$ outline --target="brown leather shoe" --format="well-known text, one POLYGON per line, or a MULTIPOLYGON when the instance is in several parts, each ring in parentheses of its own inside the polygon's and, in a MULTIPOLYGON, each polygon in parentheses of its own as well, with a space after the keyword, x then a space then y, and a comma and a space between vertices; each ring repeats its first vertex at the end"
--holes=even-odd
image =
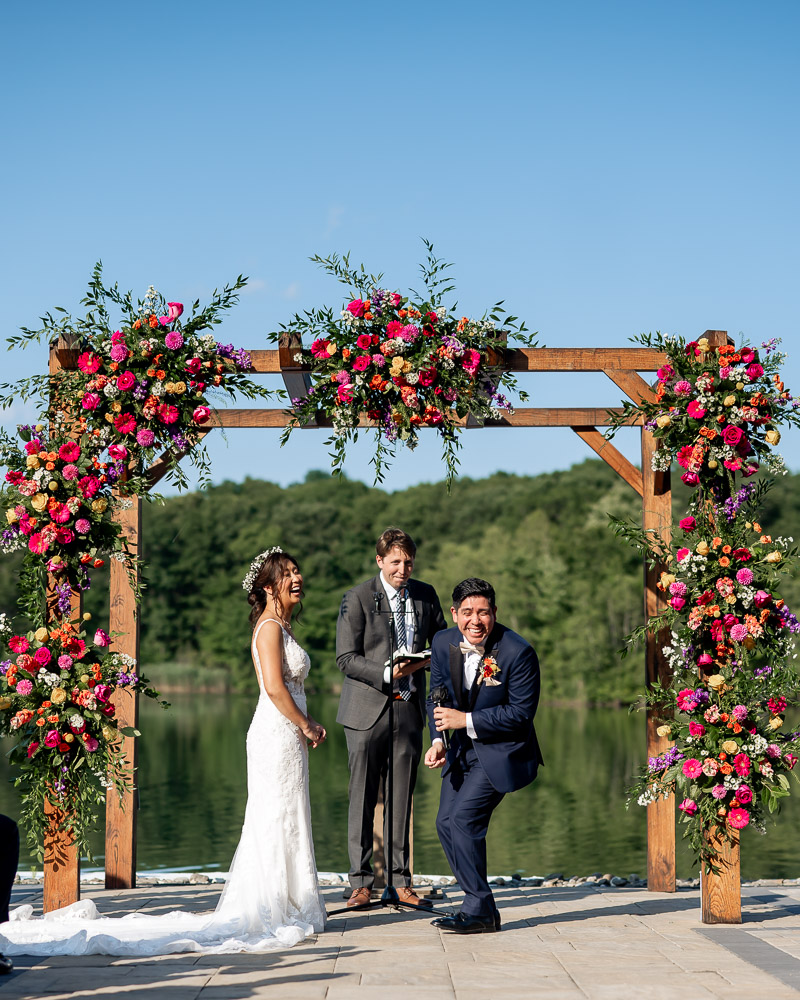
POLYGON ((429 900, 421 898, 415 893, 412 887, 408 886, 399 886, 396 891, 400 902, 411 904, 428 909, 432 909, 432 904, 429 900))
POLYGON ((361 906, 369 903, 371 898, 371 891, 369 887, 358 887, 353 890, 346 904, 348 908, 361 906))

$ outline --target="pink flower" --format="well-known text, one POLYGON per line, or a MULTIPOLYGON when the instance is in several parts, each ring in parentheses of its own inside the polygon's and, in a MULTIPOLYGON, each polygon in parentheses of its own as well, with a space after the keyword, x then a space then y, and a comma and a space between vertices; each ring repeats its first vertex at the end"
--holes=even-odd
POLYGON ((683 468, 688 468, 692 456, 695 448, 691 445, 686 445, 679 449, 676 455, 676 459, 679 465, 683 468))
POLYGON ((358 371, 364 371, 369 367, 371 360, 369 355, 364 354, 357 356, 353 363, 353 370, 358 371))
POLYGON ((87 751, 91 753, 95 752, 99 748, 99 743, 97 739, 87 735, 84 739, 84 745, 87 751))
POLYGON ((752 348, 746 347, 740 350, 739 352, 741 360, 745 365, 749 364, 754 361, 755 357, 755 353, 752 348))
POLYGON ((733 766, 739 776, 745 776, 749 774, 751 769, 751 761, 747 754, 742 752, 736 755, 733 760, 733 766))
POLYGON ((763 590, 758 590, 754 596, 754 601, 757 607, 761 608, 771 602, 771 595, 763 590))
POLYGON ((678 808, 688 816, 692 816, 696 814, 698 810, 698 806, 696 802, 686 797, 679 805, 678 808))
POLYGON ((124 460, 128 455, 128 450, 124 445, 116 444, 109 445, 109 454, 112 459, 117 460, 124 460))
POLYGON ((178 331, 170 331, 165 338, 165 344, 167 348, 175 350, 183 346, 184 340, 182 334, 178 331))
POLYGON ((786 765, 790 770, 793 769, 798 759, 796 756, 790 753, 784 754, 784 761, 786 765))
POLYGON ((706 411, 695 399, 689 402, 687 408, 687 412, 690 417, 694 419, 700 420, 706 415, 706 411))
POLYGON ((142 447, 150 447, 153 443, 155 439, 155 435, 154 432, 147 428, 142 428, 137 432, 136 437, 137 443, 142 447))
POLYGON ((462 366, 464 370, 471 374, 475 373, 479 367, 481 358, 480 354, 477 350, 472 349, 465 351, 462 357, 462 366))
POLYGON ((168 325, 175 321, 183 313, 183 304, 176 302, 168 302, 168 314, 159 318, 160 325, 168 325))
POLYGON ((682 395, 686 395, 691 393, 692 389, 691 383, 685 380, 681 380, 675 383, 674 388, 675 392, 682 395))
POLYGON ((694 486, 698 485, 699 481, 699 477, 696 473, 688 471, 682 474, 681 479, 686 485, 690 486, 694 486))
POLYGON ((88 533, 91 526, 89 520, 85 518, 81 518, 75 521, 75 528, 78 533, 84 535, 88 533))
POLYGON ((33 689, 33 685, 31 681, 27 679, 23 679, 17 682, 16 690, 19 695, 26 696, 30 694, 33 689))
POLYGON ((740 808, 733 808, 729 810, 727 818, 728 825, 736 829, 742 829, 747 826, 750 820, 750 816, 746 809, 740 808))
POLYGON ((27 751, 27 756, 29 759, 33 756, 40 746, 39 742, 34 741, 29 744, 27 751))
POLYGON ((83 352, 78 359, 78 368, 83 372, 87 374, 92 374, 98 371, 102 362, 99 357, 91 352, 83 352))
POLYGON ((756 362, 748 366, 746 370, 749 380, 754 381, 765 373, 762 366, 756 362))
POLYGON ((680 562, 684 560, 690 553, 689 549, 684 547, 677 550, 676 557, 677 561, 680 562))
POLYGON ((78 485, 84 497, 90 499, 95 496, 100 489, 101 485, 99 481, 95 478, 90 476, 84 476, 79 480, 78 485))
POLYGON ((659 379, 663 381, 667 381, 674 376, 674 369, 669 365, 665 365, 658 369, 656 374, 659 379))
POLYGON ((733 707, 732 713, 734 720, 740 723, 744 722, 748 714, 748 710, 746 706, 740 704, 733 707))
MULTIPOLYGON (((330 342, 328 339, 320 338, 313 342, 310 349, 313 356, 317 358, 326 358, 330 356, 327 348, 330 342)), ((197 359, 198 363, 198 371, 200 364, 199 359, 197 359)))
POLYGON ((436 378, 437 372, 435 367, 432 366, 426 369, 422 369, 419 373, 418 378, 418 384, 424 387, 432 385, 436 378))
POLYGON ((687 516, 679 521, 679 527, 685 532, 691 532, 695 530, 696 526, 696 519, 692 516, 687 516))
POLYGON ((705 727, 699 723, 694 721, 690 721, 689 726, 690 735, 694 737, 702 737, 705 733, 705 727))
POLYGON ((25 653, 29 647, 29 643, 26 637, 22 636, 13 636, 8 643, 9 647, 13 652, 18 654, 25 653))
POLYGON ((202 365, 201 359, 197 357, 193 357, 187 362, 186 366, 186 370, 195 375, 199 373, 201 369, 202 365))
POLYGON ((370 334, 362 334, 357 337, 356 343, 359 349, 366 350, 371 347, 372 343, 372 338, 370 334))
POLYGON ((69 463, 77 460, 81 453, 79 445, 74 441, 70 441, 60 446, 58 454, 61 460, 69 463))
POLYGON ((136 422, 135 418, 132 414, 123 412, 117 415, 114 420, 114 425, 120 434, 126 434, 133 433, 136 428, 136 422))
POLYGON ((785 711, 787 705, 787 701, 785 697, 781 696, 776 699, 774 698, 769 698, 767 704, 770 711, 776 714, 785 711))
POLYGON ((124 344, 118 343, 113 346, 110 353, 111 360, 119 363, 124 362, 128 357, 130 353, 124 344))
POLYGON ((105 704, 107 703, 112 692, 112 688, 108 685, 104 684, 99 684, 95 686, 94 691, 95 696, 99 702, 105 704))
POLYGON ((56 530, 56 538, 59 543, 63 545, 69 545, 74 539, 74 534, 71 529, 62 527, 56 530))
POLYGON ((80 475, 78 467, 72 464, 63 466, 62 473, 63 478, 67 480, 76 480, 80 475))
POLYGON ((697 658, 697 662, 699 666, 709 666, 712 662, 712 657, 707 653, 703 653, 697 658))
POLYGON ((81 399, 81 407, 90 410, 96 409, 99 405, 101 401, 101 397, 96 392, 86 392, 81 399))
POLYGON ((693 710, 697 707, 697 703, 694 690, 690 689, 682 689, 677 696, 677 705, 680 711, 688 712, 693 710))
POLYGON ((209 406, 202 405, 195 408, 193 412, 193 420, 197 423, 202 424, 206 422, 210 419, 211 412, 209 406))
POLYGON ((72 666, 74 661, 70 656, 66 654, 62 654, 58 659, 58 666, 60 670, 69 670, 72 666))
POLYGON ((748 633, 746 625, 738 624, 731 628, 730 633, 731 639, 737 642, 742 642, 746 637, 748 633))
POLYGON ((126 371, 117 376, 117 388, 122 391, 125 391, 131 388, 135 385, 135 377, 132 372, 126 371))
POLYGON ((723 429, 722 434, 723 440, 729 445, 734 446, 739 443, 743 435, 743 431, 737 426, 729 424, 723 429))
POLYGON ((156 411, 159 420, 163 423, 168 424, 176 422, 178 419, 178 412, 177 407, 165 403, 163 403, 158 406, 156 411))
POLYGON ((719 767, 718 763, 712 758, 706 758, 703 762, 702 766, 704 776, 713 777, 718 773, 719 767))
POLYGON ((710 724, 714 724, 719 721, 720 715, 719 707, 715 705, 711 705, 704 713, 705 720, 710 724))
POLYGON ((43 554, 49 546, 48 542, 41 533, 37 532, 30 536, 28 546, 30 551, 36 554, 43 554))
POLYGON ((693 758, 689 758, 683 762, 682 769, 684 775, 693 779, 699 777, 702 772, 702 766, 699 760, 693 758))
POLYGON ((686 602, 684 598, 675 596, 671 598, 668 602, 670 606, 676 610, 681 610, 685 606, 686 602))
POLYGON ((104 630, 97 628, 94 638, 94 643, 99 646, 104 647, 108 646, 110 643, 110 638, 104 630))
POLYGON ((360 299, 355 299, 348 304, 346 308, 352 315, 358 318, 362 318, 367 311, 367 303, 360 299))
POLYGON ((714 798, 719 800, 724 799, 727 793, 727 790, 723 784, 719 784, 712 787, 711 793, 714 798))
POLYGON ((752 789, 746 785, 740 785, 735 794, 736 799, 740 805, 747 805, 751 803, 753 798, 752 789))
POLYGON ((51 748, 55 747, 60 741, 60 737, 57 730, 51 730, 47 732, 43 742, 45 746, 51 748))
POLYGON ((736 576, 737 582, 743 585, 749 585, 753 580, 753 572, 748 568, 743 568, 737 571, 736 576))
POLYGON ((41 450, 41 446, 39 440, 32 440, 24 444, 24 449, 27 455, 33 455, 37 454, 41 450))
POLYGON ((684 597, 688 591, 685 583, 679 581, 675 581, 669 585, 669 591, 673 596, 684 597))
POLYGON ((50 650, 43 646, 34 651, 33 660, 40 666, 46 666, 51 661, 52 657, 50 650))
POLYGON ((737 458, 732 460, 725 459, 723 463, 726 468, 732 471, 740 471, 742 464, 741 459, 737 458))
POLYGON ((352 386, 344 385, 339 385, 337 392, 337 402, 347 404, 351 403, 353 400, 353 395, 352 386))
POLYGON ((125 342, 125 335, 119 330, 115 330, 112 334, 111 340, 113 345, 125 342))

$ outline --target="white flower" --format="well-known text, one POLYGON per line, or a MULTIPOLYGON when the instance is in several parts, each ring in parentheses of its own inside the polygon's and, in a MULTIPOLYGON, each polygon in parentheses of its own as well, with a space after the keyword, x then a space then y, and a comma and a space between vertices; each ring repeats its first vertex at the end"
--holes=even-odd
POLYGON ((151 385, 150 390, 151 395, 158 397, 162 396, 164 392, 164 385, 161 381, 156 381, 151 385))
POLYGON ((102 391, 106 397, 111 399, 116 398, 119 394, 119 390, 115 384, 108 382, 104 387, 102 391))

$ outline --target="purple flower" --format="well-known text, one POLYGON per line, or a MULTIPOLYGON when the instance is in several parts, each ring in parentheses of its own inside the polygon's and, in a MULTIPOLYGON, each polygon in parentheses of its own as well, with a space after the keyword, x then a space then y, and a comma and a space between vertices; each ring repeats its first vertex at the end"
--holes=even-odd
POLYGON ((0 674, 5 675, 7 671, 12 664, 11 660, 5 660, 0 662, 0 674))

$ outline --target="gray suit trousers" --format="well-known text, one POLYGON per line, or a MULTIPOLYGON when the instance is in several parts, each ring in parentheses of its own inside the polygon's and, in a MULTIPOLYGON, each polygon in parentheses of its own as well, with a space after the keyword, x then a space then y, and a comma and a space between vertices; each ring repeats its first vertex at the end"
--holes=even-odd
MULTIPOLYGON (((350 769, 348 831, 348 847, 350 863, 349 879, 352 888, 373 887, 374 877, 371 862, 373 851, 373 817, 381 786, 386 777, 389 741, 388 707, 368 730, 357 730, 345 727, 350 769)), ((415 703, 395 700, 393 704, 394 723, 392 859, 386 858, 387 867, 391 864, 394 885, 398 886, 411 885, 409 831, 412 799, 418 766, 422 751, 422 734, 419 711, 415 703)), ((384 808, 384 842, 388 844, 388 809, 384 808)))

